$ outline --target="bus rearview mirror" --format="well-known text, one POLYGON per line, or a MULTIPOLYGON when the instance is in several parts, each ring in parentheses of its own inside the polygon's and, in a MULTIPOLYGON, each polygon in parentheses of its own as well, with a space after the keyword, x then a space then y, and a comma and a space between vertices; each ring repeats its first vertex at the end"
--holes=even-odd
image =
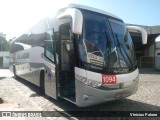
POLYGON ((83 16, 80 10, 73 8, 69 8, 67 9, 59 15, 56 17, 59 19, 63 19, 67 17, 71 17, 72 19, 72 32, 79 35, 82 33, 83 18, 83 16))
POLYGON ((144 28, 137 26, 126 26, 130 33, 131 32, 134 30, 135 30, 141 33, 142 38, 142 42, 143 44, 147 44, 147 32, 144 28))

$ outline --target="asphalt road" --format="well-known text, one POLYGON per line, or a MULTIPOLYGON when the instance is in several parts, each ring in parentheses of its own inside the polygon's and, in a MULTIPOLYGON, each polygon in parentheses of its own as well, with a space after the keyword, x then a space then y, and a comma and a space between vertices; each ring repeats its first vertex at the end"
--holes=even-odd
MULTIPOLYGON (((3 104, 0 104, 0 108, 2 108, 1 106, 5 104, 14 104, 16 109, 19 110, 23 109, 24 110, 28 110, 32 108, 34 109, 32 110, 49 111, 63 111, 59 118, 53 118, 55 117, 47 118, 47 117, 44 119, 99 119, 108 119, 115 120, 113 119, 123 120, 135 119, 134 120, 140 119, 156 120, 160 119, 160 118, 156 117, 140 117, 142 118, 136 117, 129 118, 121 117, 115 117, 117 118, 109 117, 110 118, 103 117, 103 118, 99 116, 90 118, 86 117, 80 118, 82 117, 76 117, 68 118, 68 116, 72 116, 72 112, 71 114, 64 111, 124 111, 155 111, 160 111, 160 101, 159 103, 160 97, 160 71, 143 69, 141 71, 140 69, 139 84, 139 88, 136 94, 126 98, 97 105, 95 105, 90 107, 80 108, 69 102, 62 99, 59 99, 58 101, 48 97, 42 94, 38 87, 27 82, 21 79, 16 80, 10 76, 6 76, 6 78, 2 77, 0 79, 0 96, 3 100, 3 104)), ((0 75, 2 72, 4 70, 0 70, 0 75)))

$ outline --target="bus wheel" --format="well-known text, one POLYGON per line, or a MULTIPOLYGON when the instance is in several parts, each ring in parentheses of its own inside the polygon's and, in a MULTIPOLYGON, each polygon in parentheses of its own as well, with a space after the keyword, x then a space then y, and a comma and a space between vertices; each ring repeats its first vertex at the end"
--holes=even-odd
POLYGON ((17 79, 16 70, 16 68, 14 64, 13 66, 13 70, 14 78, 17 79))
POLYGON ((45 91, 44 78, 44 70, 41 70, 40 73, 40 87, 43 95, 44 93, 45 95, 45 91))

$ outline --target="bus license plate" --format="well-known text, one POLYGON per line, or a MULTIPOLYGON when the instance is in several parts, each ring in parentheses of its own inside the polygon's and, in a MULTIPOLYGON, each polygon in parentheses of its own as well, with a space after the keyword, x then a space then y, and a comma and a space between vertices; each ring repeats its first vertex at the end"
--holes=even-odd
POLYGON ((116 84, 117 82, 117 80, 116 75, 110 75, 102 74, 102 84, 116 84))

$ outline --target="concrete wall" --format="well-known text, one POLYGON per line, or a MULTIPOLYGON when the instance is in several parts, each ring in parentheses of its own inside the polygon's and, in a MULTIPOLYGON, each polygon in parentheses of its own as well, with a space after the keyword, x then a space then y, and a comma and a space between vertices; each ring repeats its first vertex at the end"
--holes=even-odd
POLYGON ((155 56, 160 56, 160 55, 156 55, 159 54, 160 54, 160 49, 156 49, 155 56))
POLYGON ((150 57, 154 57, 154 53, 155 55, 154 50, 154 44, 153 44, 148 47, 146 47, 144 51, 145 55, 146 56, 150 57))
POLYGON ((160 42, 156 42, 156 46, 155 57, 155 68, 159 70, 160 70, 160 42))
POLYGON ((156 48, 159 48, 160 50, 160 42, 156 42, 156 48))
POLYGON ((155 56, 160 56, 160 42, 156 42, 156 45, 155 56), (159 53, 159 55, 156 54, 159 53))
POLYGON ((4 68, 9 68, 9 52, 7 51, 0 51, 0 57, 4 58, 3 59, 3 61, 1 61, 3 65, 1 66, 4 68))
POLYGON ((156 56, 155 59, 155 68, 159 70, 160 70, 160 55, 158 56, 156 56))
POLYGON ((153 43, 150 47, 149 45, 149 57, 154 57, 154 53, 155 55, 154 50, 154 45, 153 43))

